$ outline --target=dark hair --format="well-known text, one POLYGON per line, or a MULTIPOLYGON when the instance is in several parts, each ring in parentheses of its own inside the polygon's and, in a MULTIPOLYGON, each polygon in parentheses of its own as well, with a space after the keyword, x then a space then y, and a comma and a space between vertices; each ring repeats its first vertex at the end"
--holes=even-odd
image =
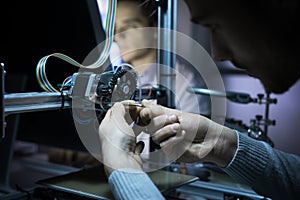
POLYGON ((150 26, 156 26, 157 24, 157 18, 158 20, 157 13, 157 2, 154 0, 117 0, 117 2, 134 2, 138 4, 141 8, 141 12, 142 11, 144 16, 148 19, 149 25, 150 26))

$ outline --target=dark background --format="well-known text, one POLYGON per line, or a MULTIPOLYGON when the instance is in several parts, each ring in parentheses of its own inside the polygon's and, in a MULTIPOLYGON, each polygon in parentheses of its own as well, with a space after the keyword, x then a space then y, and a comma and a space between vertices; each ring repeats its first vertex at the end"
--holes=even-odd
MULTIPOLYGON (((62 53, 81 63, 89 53, 94 48, 105 39, 105 35, 102 26, 100 17, 97 6, 96 1, 86 0, 73 1, 69 0, 62 0, 24 1, 19 0, 15 1, 1 1, 1 21, 0 54, 0 62, 5 63, 6 77, 6 92, 44 92, 39 85, 35 74, 37 62, 44 56, 54 53, 62 53)), ((20 123, 15 125, 18 126, 18 139, 50 145, 75 149, 84 149, 78 136, 75 128, 72 116, 71 109, 64 110, 44 111, 20 114, 20 123)), ((53 86, 62 82, 67 76, 71 75, 80 69, 62 60, 53 57, 49 59, 46 65, 46 71, 48 79, 53 86)))

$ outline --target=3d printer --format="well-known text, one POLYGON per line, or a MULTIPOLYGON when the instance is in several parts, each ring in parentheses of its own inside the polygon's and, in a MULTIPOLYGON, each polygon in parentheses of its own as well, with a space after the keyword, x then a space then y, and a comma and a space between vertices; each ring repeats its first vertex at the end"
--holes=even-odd
MULTIPOLYGON (((106 36, 101 23, 97 2, 95 1, 86 0, 77 2, 65 1, 62 2, 54 1, 41 2, 37 4, 33 3, 26 4, 18 2, 22 9, 18 10, 19 14, 14 16, 10 15, 12 22, 18 22, 17 24, 21 26, 25 22, 29 23, 29 27, 40 31, 24 34, 31 37, 25 39, 21 45, 23 51, 28 53, 20 56, 20 63, 5 62, 1 66, 1 104, 2 108, 1 123, 1 135, 5 136, 5 140, 0 147, 6 150, 0 152, 0 156, 1 160, 6 161, 0 168, 0 177, 1 191, 9 193, 11 192, 9 185, 9 175, 10 162, 12 158, 12 149, 13 143, 17 136, 16 132, 13 134, 5 134, 5 116, 25 113, 27 119, 25 123, 33 119, 38 120, 35 127, 25 127, 23 121, 23 131, 27 135, 19 135, 18 137, 35 142, 78 149, 84 149, 71 122, 70 124, 58 133, 51 128, 44 130, 44 125, 38 122, 49 120, 55 116, 56 128, 60 128, 61 119, 72 121, 71 115, 65 111, 73 107, 79 107, 81 111, 92 109, 104 114, 114 103, 127 99, 132 99, 138 101, 145 98, 152 98, 169 107, 174 107, 174 100, 170 92, 161 87, 138 87, 138 76, 132 67, 122 69, 122 66, 112 66, 107 59, 101 64, 108 67, 100 70, 92 69, 78 72, 74 70, 67 70, 69 76, 61 86, 61 90, 57 91, 53 90, 49 86, 49 92, 6 93, 5 81, 5 77, 10 75, 10 71, 18 71, 18 69, 11 70, 10 66, 14 65, 17 66, 21 65, 31 66, 31 72, 39 59, 46 55, 61 51, 66 52, 71 57, 81 61, 89 51, 100 43, 105 40, 106 36), (25 12, 35 11, 41 19, 49 22, 46 28, 43 24, 30 21, 25 12), (33 59, 26 63, 26 59, 33 51, 38 60, 33 59), (58 113, 53 113, 54 110, 61 110, 61 116, 57 117, 58 113), (75 99, 80 99, 79 103, 75 105, 71 102, 75 99), (32 48, 38 46, 41 51, 37 53, 32 48), (45 131, 42 137, 37 135, 41 130, 45 131), (56 139, 61 132, 66 135, 60 135, 60 140, 56 139), (150 97, 148 90, 152 91, 150 97), (46 11, 41 9, 46 7, 46 11), (22 15, 25 16, 22 20, 22 15)), ((161 25, 165 28, 175 29, 176 23, 176 18, 174 10, 176 6, 176 1, 169 0, 158 6, 161 14, 161 25), (164 21, 171 19, 172 23, 164 23, 164 21), (168 9, 165 9, 166 4, 168 5, 168 9)), ((165 65, 170 66, 174 65, 174 55, 167 52, 160 52, 159 61, 165 65)), ((7 45, 2 54, 10 58, 15 56, 12 50, 7 50, 9 45, 16 46, 17 42, 7 45)), ((163 35, 170 40, 162 40, 167 44, 161 44, 168 46, 171 41, 175 38, 163 35)), ((54 60, 52 64, 63 68, 62 63, 54 60)), ((38 85, 34 82, 31 86, 30 90, 34 89, 38 85)), ((54 71, 55 76, 66 76, 54 71)), ((16 37, 14 30, 11 38, 16 37)), ((32 80, 32 75, 26 71, 28 74, 32 80)), ((103 49, 101 48, 97 50, 100 53, 103 49)), ((43 69, 38 72, 43 74, 43 69)), ((46 77, 40 76, 42 79, 46 77)), ((54 77, 58 79, 62 77, 54 77)), ((162 72, 165 74, 169 72, 162 72)), ((60 70, 62 72, 66 70, 60 70)))

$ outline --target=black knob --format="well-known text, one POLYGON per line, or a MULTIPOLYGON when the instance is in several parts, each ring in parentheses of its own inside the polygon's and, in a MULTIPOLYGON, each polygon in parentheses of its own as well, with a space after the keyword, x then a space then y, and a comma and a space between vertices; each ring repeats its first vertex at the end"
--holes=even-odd
POLYGON ((271 103, 277 104, 277 99, 273 99, 272 98, 271 103))
POLYGON ((258 121, 262 120, 263 116, 261 115, 257 115, 255 116, 258 121))
POLYGON ((257 95, 260 100, 264 97, 264 94, 259 94, 257 95))

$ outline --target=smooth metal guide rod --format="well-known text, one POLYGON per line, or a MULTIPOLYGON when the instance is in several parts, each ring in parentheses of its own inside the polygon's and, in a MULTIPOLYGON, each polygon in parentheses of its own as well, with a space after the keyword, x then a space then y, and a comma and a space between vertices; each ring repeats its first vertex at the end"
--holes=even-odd
POLYGON ((168 102, 158 102, 168 107, 175 108, 175 83, 176 77, 174 73, 176 66, 176 41, 177 13, 177 0, 157 0, 158 4, 157 12, 158 14, 158 47, 157 64, 158 62, 157 69, 157 80, 160 87, 163 86, 167 89, 166 92, 167 99, 165 100, 168 102))
POLYGON ((5 117, 7 115, 20 113, 31 112, 62 109, 71 107, 71 100, 68 96, 67 92, 28 92, 26 93, 19 93, 5 94, 4 97, 5 102, 4 106, 5 106, 4 113, 5 117))

